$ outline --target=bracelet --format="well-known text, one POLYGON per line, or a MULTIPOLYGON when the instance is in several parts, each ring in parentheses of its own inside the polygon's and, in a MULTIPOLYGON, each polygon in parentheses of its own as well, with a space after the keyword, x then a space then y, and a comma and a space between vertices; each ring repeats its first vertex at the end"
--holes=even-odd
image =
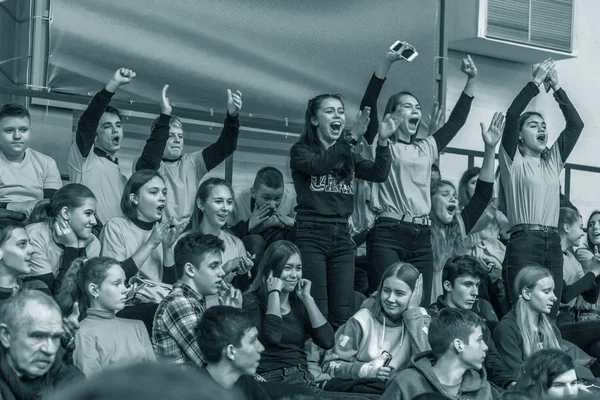
POLYGON ((271 293, 276 292, 280 295, 281 295, 281 290, 277 289, 273 289, 269 291, 268 290, 268 295, 269 297, 271 293))

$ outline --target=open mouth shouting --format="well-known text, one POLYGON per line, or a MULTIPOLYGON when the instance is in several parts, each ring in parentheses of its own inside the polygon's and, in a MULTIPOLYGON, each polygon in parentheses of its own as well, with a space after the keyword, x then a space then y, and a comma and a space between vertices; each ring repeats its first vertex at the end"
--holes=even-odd
POLYGON ((411 131, 412 132, 416 131, 419 123, 420 119, 419 117, 412 117, 408 119, 408 127, 411 131))
POLYGON ((546 145, 547 139, 547 135, 544 133, 537 135, 536 139, 539 144, 546 145))
POLYGON ((334 121, 329 125, 331 130, 337 135, 338 135, 341 133, 342 129, 342 125, 341 121, 334 121))
POLYGON ((454 216, 457 210, 457 205, 455 204, 451 204, 446 207, 446 209, 447 211, 450 216, 454 216))

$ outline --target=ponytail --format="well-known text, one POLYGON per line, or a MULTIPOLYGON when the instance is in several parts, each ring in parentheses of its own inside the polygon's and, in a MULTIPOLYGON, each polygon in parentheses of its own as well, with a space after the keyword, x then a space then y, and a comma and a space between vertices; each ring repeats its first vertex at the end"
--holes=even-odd
POLYGON ((39 222, 51 222, 56 218, 63 208, 74 209, 83 205, 87 199, 96 199, 92 191, 87 187, 81 184, 74 183, 70 183, 57 190, 51 198, 42 200, 37 203, 26 222, 27 225, 39 222))
POLYGON ((95 257, 90 259, 78 258, 73 261, 66 274, 56 297, 56 300, 64 315, 70 315, 75 302, 79 303, 80 319, 85 318, 87 309, 90 307, 90 295, 87 288, 90 283, 100 286, 106 277, 106 273, 112 266, 116 265, 120 266, 119 262, 113 258, 107 257, 95 257))
POLYGON ((85 312, 90 305, 88 295, 86 294, 84 286, 86 282, 81 282, 82 270, 86 262, 85 258, 81 257, 74 260, 65 275, 56 298, 56 300, 64 316, 67 316, 71 314, 74 303, 78 301, 81 319, 85 318, 85 312))

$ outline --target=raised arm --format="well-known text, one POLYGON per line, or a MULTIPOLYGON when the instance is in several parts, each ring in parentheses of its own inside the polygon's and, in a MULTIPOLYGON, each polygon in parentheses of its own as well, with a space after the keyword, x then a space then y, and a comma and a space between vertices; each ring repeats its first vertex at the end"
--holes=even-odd
POLYGON ((393 63, 402 60, 401 54, 405 49, 404 45, 397 51, 389 50, 371 78, 361 101, 360 110, 362 110, 366 107, 370 107, 372 115, 367 131, 364 136, 368 144, 372 144, 377 134, 379 125, 377 105, 378 100, 383 84, 390 69, 393 63))
POLYGON ((471 106, 476 78, 478 73, 477 67, 469 55, 468 58, 462 60, 461 66, 461 70, 468 78, 462 93, 451 114, 448 120, 434 135, 438 149, 438 153, 444 149, 456 135, 465 123, 469 114, 471 106))
POLYGON ((518 125, 519 117, 533 98, 539 94, 539 88, 550 72, 554 67, 554 61, 551 59, 546 59, 534 72, 533 79, 523 88, 515 98, 507 111, 505 125, 502 142, 502 147, 512 161, 517 148, 519 137, 518 133, 519 129, 518 125))
POLYGON ((482 136, 485 144, 484 155, 483 161, 479 177, 474 194, 461 213, 461 217, 464 223, 466 233, 468 234, 485 211, 491 200, 493 195, 494 179, 495 149, 501 138, 504 130, 504 117, 501 113, 496 112, 493 117, 489 127, 486 131, 485 125, 481 123, 482 136))
POLYGON ((227 114, 221 134, 216 142, 210 145, 202 151, 202 156, 208 172, 216 167, 234 152, 236 148, 239 134, 239 120, 238 116, 242 106, 242 94, 239 90, 234 93, 228 88, 227 114))
POLYGON ((129 69, 121 68, 116 71, 111 79, 106 85, 104 89, 97 93, 80 118, 78 124, 76 135, 76 144, 82 157, 86 158, 89 154, 94 143, 98 124, 113 95, 119 87, 128 83, 136 76, 135 72, 129 69))
POLYGON ((388 177, 391 166, 391 153, 388 144, 388 140, 394 133, 397 127, 396 121, 388 113, 379 125, 379 132, 378 145, 376 149, 374 162, 365 158, 354 152, 355 166, 355 176, 359 179, 375 182, 384 182, 388 177))
POLYGON ((162 90, 161 103, 161 113, 156 124, 153 126, 151 134, 147 140, 141 155, 137 161, 135 167, 136 171, 143 169, 158 170, 169 136, 170 126, 170 121, 172 113, 172 107, 166 93, 170 85, 165 85, 162 90))
POLYGON ((565 91, 560 87, 556 70, 552 69, 548 75, 551 84, 554 92, 554 97, 562 112, 566 122, 566 126, 559 136, 555 144, 559 147, 562 162, 565 162, 575 146, 579 138, 584 127, 584 124, 577 111, 569 99, 565 91))
POLYGON ((334 333, 333 329, 325 317, 323 316, 310 292, 312 284, 308 279, 301 279, 296 288, 296 293, 298 297, 302 302, 307 311, 310 324, 308 328, 311 336, 315 344, 324 350, 328 350, 332 348, 334 344, 334 333))

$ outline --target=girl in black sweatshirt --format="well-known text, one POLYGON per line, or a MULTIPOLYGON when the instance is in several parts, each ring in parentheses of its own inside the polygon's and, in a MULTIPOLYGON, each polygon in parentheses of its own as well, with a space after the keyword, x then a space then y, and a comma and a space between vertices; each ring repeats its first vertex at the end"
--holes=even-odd
POLYGON ((334 328, 341 326, 352 314, 351 306, 353 294, 354 266, 354 244, 350 236, 348 220, 352 213, 354 192, 352 181, 354 177, 369 181, 382 182, 386 180, 390 170, 391 158, 387 141, 396 128, 396 122, 388 115, 380 124, 380 134, 374 162, 365 159, 352 151, 357 142, 365 133, 369 120, 370 109, 366 108, 360 113, 351 132, 345 131, 345 109, 341 96, 325 94, 311 99, 306 110, 304 131, 299 141, 292 147, 290 166, 297 196, 296 221, 293 230, 295 242, 301 251, 305 277, 313 283, 313 295, 318 306, 334 328))

